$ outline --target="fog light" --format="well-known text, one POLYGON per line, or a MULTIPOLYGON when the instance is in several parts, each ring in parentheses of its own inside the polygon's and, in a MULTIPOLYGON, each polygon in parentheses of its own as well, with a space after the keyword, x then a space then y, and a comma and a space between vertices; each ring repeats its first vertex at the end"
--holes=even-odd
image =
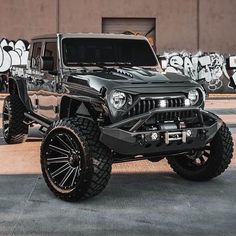
POLYGON ((159 137, 158 133, 154 132, 151 134, 151 138, 153 141, 159 139, 159 137))
POLYGON ((166 108, 167 106, 167 100, 160 100, 159 105, 161 108, 166 108))
POLYGON ((185 99, 184 101, 184 105, 187 107, 189 107, 191 105, 191 101, 189 99, 185 99))
POLYGON ((186 134, 189 138, 192 134, 191 130, 187 130, 186 133, 186 134))

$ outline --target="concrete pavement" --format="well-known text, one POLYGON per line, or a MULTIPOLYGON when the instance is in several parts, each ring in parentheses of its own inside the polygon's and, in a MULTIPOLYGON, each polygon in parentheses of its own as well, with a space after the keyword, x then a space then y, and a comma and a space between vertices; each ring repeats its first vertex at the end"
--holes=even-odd
MULTIPOLYGON (((30 138, 24 144, 12 145, 5 145, 0 129, 0 137, 0 235, 169 235, 236 235, 236 207, 235 203, 236 197, 236 152, 228 170, 221 176, 211 181, 202 183, 188 181, 181 178, 172 172, 165 160, 158 163, 152 163, 148 161, 141 161, 114 165, 111 180, 103 193, 96 197, 80 203, 67 203, 55 198, 46 186, 40 172, 39 159, 40 136, 36 127, 30 130, 30 138)), ((236 103, 228 101, 221 102, 219 100, 207 102, 207 109, 236 109, 236 103)), ((236 123, 235 114, 222 114, 232 124, 236 123)), ((232 127, 233 137, 236 142, 236 129, 232 127)))

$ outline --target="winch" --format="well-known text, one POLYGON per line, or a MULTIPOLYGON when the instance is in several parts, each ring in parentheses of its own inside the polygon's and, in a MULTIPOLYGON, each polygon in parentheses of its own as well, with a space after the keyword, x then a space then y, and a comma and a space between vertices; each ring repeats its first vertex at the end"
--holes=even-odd
POLYGON ((176 123, 172 122, 167 122, 169 123, 164 123, 159 125, 161 131, 162 130, 174 130, 178 129, 178 127, 176 123))

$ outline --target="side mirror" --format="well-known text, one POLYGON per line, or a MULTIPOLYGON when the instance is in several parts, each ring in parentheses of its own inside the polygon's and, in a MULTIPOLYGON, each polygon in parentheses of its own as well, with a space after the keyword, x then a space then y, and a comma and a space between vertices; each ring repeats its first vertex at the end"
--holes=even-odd
POLYGON ((167 58, 163 56, 157 55, 157 57, 160 63, 162 69, 165 70, 166 70, 168 63, 168 62, 167 58))
POLYGON ((41 70, 45 71, 49 71, 50 72, 54 70, 54 61, 53 57, 47 56, 42 56, 41 58, 41 62, 40 64, 41 70))

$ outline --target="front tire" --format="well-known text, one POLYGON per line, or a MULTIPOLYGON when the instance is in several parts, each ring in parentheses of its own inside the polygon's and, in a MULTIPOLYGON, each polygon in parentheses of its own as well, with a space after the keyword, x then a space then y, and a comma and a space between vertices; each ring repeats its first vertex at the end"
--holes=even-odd
POLYGON ((173 170, 182 177, 190 180, 199 181, 205 181, 213 178, 218 176, 226 170, 230 163, 233 156, 233 142, 231 133, 224 122, 221 127, 218 131, 213 139, 210 143, 206 145, 205 150, 196 152, 192 155, 179 156, 173 157, 168 157, 168 162, 173 170))
POLYGON ((28 125, 24 123, 25 115, 24 117, 24 112, 26 111, 25 107, 18 96, 19 95, 9 95, 4 99, 3 110, 3 116, 2 120, 3 134, 6 143, 11 144, 15 144, 24 142, 27 138, 28 134, 28 125))
POLYGON ((109 180, 111 173, 112 160, 111 151, 99 141, 99 137, 100 131, 94 122, 83 118, 71 118, 57 121, 50 127, 42 143, 41 150, 41 167, 45 181, 52 192, 58 197, 66 201, 76 201, 92 197, 100 193, 106 186, 109 180))

